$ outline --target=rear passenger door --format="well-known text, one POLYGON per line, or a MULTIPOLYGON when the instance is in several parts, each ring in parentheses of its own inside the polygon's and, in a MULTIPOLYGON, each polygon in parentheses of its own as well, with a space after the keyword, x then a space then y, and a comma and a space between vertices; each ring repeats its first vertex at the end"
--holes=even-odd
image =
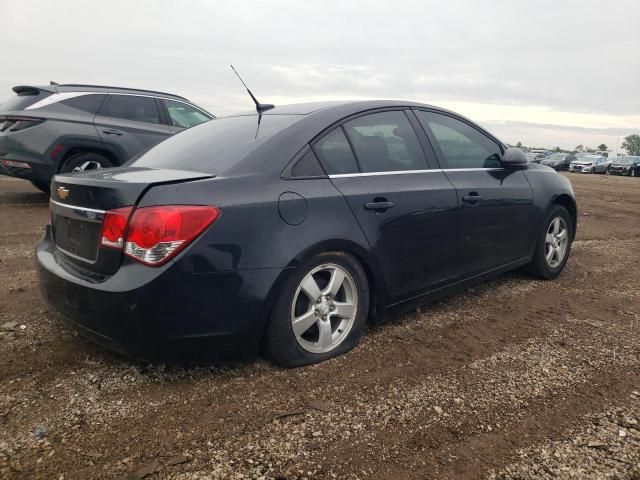
POLYGON ((443 113, 418 110, 416 114, 428 135, 446 175, 457 191, 460 227, 457 261, 459 277, 469 277, 522 260, 530 254, 532 247, 533 197, 531 188, 522 169, 504 169, 502 163, 502 148, 500 144, 483 132, 465 121, 443 113))
POLYGON ((155 98, 145 96, 125 94, 109 94, 95 117, 95 123, 102 142, 111 146, 121 153, 122 158, 129 159, 155 145, 171 135, 170 127, 163 121, 155 98))
POLYGON ((442 172, 436 169, 432 152, 424 152, 415 129, 416 121, 403 110, 390 110, 366 114, 347 121, 315 142, 312 147, 335 186, 345 196, 373 251, 384 275, 390 302, 394 303, 419 295, 428 289, 435 288, 451 279, 454 273, 452 266, 456 247, 457 210, 455 190, 442 172))

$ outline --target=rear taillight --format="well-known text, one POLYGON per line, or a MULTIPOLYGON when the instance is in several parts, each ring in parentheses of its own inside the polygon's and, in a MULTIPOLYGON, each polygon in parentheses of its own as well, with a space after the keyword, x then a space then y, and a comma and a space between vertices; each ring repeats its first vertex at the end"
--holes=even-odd
POLYGON ((0 116, 0 131, 16 131, 23 130, 30 127, 43 123, 45 119, 29 117, 13 116, 0 116))
POLYGON ((121 249, 124 244, 124 237, 129 217, 134 207, 125 207, 105 212, 103 223, 101 237, 101 246, 110 248, 121 249))
POLYGON ((217 207, 202 206, 170 205, 135 208, 131 216, 132 207, 127 207, 106 212, 104 218, 101 239, 101 246, 112 248, 122 249, 126 255, 146 265, 157 266, 164 264, 182 250, 219 217, 220 211, 217 207))

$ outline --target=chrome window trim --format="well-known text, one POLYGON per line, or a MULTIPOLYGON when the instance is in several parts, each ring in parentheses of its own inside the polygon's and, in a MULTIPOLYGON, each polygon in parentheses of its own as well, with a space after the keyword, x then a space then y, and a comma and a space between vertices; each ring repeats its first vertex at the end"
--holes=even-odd
POLYGON ((80 91, 75 92, 63 92, 55 93, 25 108, 25 110, 37 109, 57 103, 69 99, 86 95, 118 95, 133 96, 157 99, 160 100, 170 100, 187 105, 199 111, 212 120, 215 116, 193 104, 186 101, 176 99, 151 95, 139 94, 134 93, 108 92, 80 91))
POLYGON ((338 178, 362 177, 371 176, 398 175, 429 173, 437 173, 458 172, 481 171, 503 171, 505 168, 495 167, 493 168, 456 168, 436 169, 414 170, 393 171, 371 172, 363 172, 344 174, 334 174, 327 176, 331 179, 338 178))

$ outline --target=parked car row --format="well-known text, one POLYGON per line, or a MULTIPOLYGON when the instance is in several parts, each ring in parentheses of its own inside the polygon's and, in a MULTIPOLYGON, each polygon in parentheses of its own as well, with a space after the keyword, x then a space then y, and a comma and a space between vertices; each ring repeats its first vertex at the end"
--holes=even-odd
POLYGON ((16 95, 0 105, 0 174, 26 179, 43 191, 48 191, 53 174, 119 166, 172 135, 214 118, 209 112, 180 96, 155 91, 126 88, 71 84, 46 86, 17 86, 12 89, 16 95))
POLYGON ((606 173, 610 175, 623 175, 635 177, 640 177, 640 156, 623 156, 615 159, 609 166, 606 173))
POLYGON ((605 157, 600 155, 585 155, 572 161, 569 166, 569 171, 576 173, 596 173, 612 175, 640 176, 640 156, 605 157))

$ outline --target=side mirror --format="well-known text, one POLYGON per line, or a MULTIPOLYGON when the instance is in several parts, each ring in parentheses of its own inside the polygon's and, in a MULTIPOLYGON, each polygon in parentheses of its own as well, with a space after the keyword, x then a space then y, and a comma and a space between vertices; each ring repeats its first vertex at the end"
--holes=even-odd
POLYGON ((505 152, 503 156, 502 161, 505 166, 514 166, 527 164, 528 160, 526 154, 519 148, 513 147, 509 147, 505 152))

